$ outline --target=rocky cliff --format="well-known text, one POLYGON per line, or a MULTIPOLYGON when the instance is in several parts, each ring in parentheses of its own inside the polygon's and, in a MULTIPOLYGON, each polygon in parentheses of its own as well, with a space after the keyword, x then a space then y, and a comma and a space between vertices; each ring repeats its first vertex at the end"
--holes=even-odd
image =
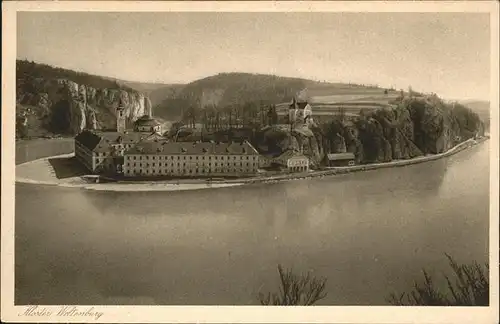
POLYGON ((75 134, 86 128, 93 129, 112 129, 116 127, 115 111, 120 101, 123 103, 129 124, 151 110, 151 103, 148 97, 132 89, 122 87, 115 82, 111 82, 96 76, 87 76, 83 78, 81 74, 77 74, 78 78, 66 70, 66 74, 62 73, 55 73, 44 65, 42 69, 38 64, 26 62, 18 62, 16 99, 17 105, 17 116, 29 127, 29 120, 39 119, 41 124, 36 127, 41 127, 52 133, 61 134, 75 134))
POLYGON ((278 154, 289 148, 302 149, 315 165, 325 164, 326 153, 354 152, 358 163, 374 163, 402 159, 408 159, 427 154, 442 153, 460 142, 478 135, 484 135, 484 125, 477 115, 466 107, 459 104, 444 102, 436 96, 430 97, 406 98, 401 99, 396 108, 389 108, 379 109, 362 116, 351 118, 347 120, 338 118, 328 123, 314 126, 310 129, 296 129, 291 132, 286 127, 282 128, 275 126, 262 130, 262 135, 258 137, 256 145, 266 149, 269 153, 278 154))

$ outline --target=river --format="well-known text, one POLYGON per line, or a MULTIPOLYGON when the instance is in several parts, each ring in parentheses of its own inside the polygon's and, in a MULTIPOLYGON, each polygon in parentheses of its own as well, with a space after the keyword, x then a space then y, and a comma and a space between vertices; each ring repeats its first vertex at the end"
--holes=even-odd
POLYGON ((315 275, 327 278, 327 297, 319 304, 332 305, 385 305, 387 294, 411 290, 414 280, 422 277, 421 268, 427 268, 431 275, 439 276, 449 269, 444 253, 450 254, 459 262, 488 262, 489 190, 489 141, 447 158, 416 165, 307 180, 185 192, 103 192, 27 184, 16 184, 16 279, 15 304, 154 304, 237 305, 258 304, 257 293, 276 289, 278 284, 277 265, 292 267, 297 271, 312 271, 315 275))

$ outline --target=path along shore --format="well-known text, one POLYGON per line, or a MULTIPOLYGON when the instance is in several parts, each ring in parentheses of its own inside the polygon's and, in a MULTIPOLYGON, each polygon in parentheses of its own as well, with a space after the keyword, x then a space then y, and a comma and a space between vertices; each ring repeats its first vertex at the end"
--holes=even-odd
MULTIPOLYGON (((479 139, 470 139, 457 145, 446 152, 432 155, 403 160, 345 167, 333 167, 326 170, 303 172, 305 173, 292 173, 270 176, 259 176, 242 179, 229 179, 211 182, 203 179, 187 179, 159 181, 143 181, 122 183, 120 182, 93 184, 88 182, 79 176, 71 177, 63 179, 58 179, 52 170, 49 161, 52 157, 44 158, 20 164, 16 168, 16 182, 25 183, 47 185, 54 185, 64 187, 73 187, 93 190, 114 191, 176 191, 206 189, 238 186, 247 184, 268 183, 274 183, 294 180, 315 178, 355 172, 374 170, 382 168, 401 167, 435 160, 450 156, 485 141, 490 137, 483 137, 479 139)), ((75 154, 71 153, 56 156, 59 157, 71 157, 75 154)))
POLYGON ((389 162, 377 163, 344 167, 336 167, 328 168, 328 170, 314 171, 308 173, 279 175, 277 176, 257 178, 245 179, 244 182, 256 183, 257 182, 264 182, 264 183, 281 181, 312 178, 364 171, 374 170, 384 168, 400 167, 405 166, 427 162, 450 156, 487 140, 490 137, 483 137, 479 139, 469 139, 442 153, 402 160, 397 160, 389 162))

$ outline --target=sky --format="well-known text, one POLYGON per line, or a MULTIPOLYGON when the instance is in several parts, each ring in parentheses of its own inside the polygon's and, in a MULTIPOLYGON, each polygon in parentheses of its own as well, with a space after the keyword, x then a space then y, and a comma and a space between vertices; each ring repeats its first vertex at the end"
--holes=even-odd
POLYGON ((458 99, 488 99, 490 90, 490 38, 489 15, 478 13, 255 13, 135 12, 123 13, 101 12, 20 12, 17 18, 17 58, 130 81, 173 83, 185 83, 222 72, 245 72, 309 78, 314 80, 374 84, 407 89, 409 85, 415 90, 436 93, 444 97, 458 99))

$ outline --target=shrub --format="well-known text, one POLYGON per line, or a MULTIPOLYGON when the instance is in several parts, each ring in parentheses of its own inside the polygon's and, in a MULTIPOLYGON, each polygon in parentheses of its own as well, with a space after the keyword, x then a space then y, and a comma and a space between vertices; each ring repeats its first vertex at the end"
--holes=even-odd
POLYGON ((327 280, 324 278, 316 278, 309 273, 297 275, 290 269, 284 270, 281 265, 278 265, 278 271, 280 278, 280 289, 278 293, 267 293, 267 295, 260 293, 259 298, 261 305, 299 305, 308 306, 314 304, 320 300, 325 298, 328 293, 324 292, 327 280))
POLYGON ((444 275, 448 288, 448 294, 444 294, 434 287, 432 279, 427 272, 423 269, 424 279, 423 283, 415 283, 413 291, 399 295, 393 293, 388 297, 388 302, 394 305, 405 306, 489 306, 489 279, 488 277, 489 267, 487 263, 484 268, 476 262, 469 264, 463 264, 459 265, 452 257, 447 254, 446 255, 455 277, 453 281, 448 275, 444 275))

